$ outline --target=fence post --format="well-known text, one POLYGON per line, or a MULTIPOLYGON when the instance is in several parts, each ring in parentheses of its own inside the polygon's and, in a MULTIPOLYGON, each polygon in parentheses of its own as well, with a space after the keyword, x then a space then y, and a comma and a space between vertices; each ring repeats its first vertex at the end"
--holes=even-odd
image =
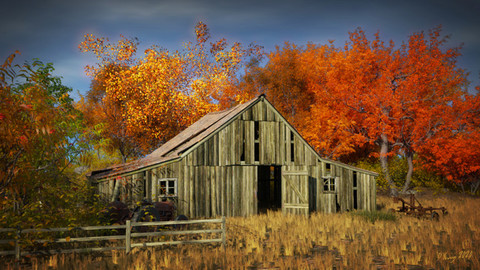
POLYGON ((15 259, 18 260, 20 259, 20 241, 21 231, 18 227, 16 231, 15 249, 15 259))
POLYGON ((127 220, 126 223, 126 237, 125 241, 126 245, 126 253, 128 254, 131 250, 131 220, 127 220))
POLYGON ((224 247, 225 250, 226 246, 226 217, 224 216, 222 216, 222 227, 221 225, 222 233, 222 243, 224 247))
POLYGON ((222 216, 222 221, 221 225, 222 233, 222 244, 224 251, 223 265, 226 270, 226 263, 226 217, 224 216, 222 216))
POLYGON ((17 236, 15 240, 15 258, 16 260, 20 260, 20 228, 17 228, 17 236))

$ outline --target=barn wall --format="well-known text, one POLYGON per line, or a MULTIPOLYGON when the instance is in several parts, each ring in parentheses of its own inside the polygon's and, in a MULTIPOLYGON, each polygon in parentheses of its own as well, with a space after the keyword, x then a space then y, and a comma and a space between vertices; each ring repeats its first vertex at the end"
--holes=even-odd
MULTIPOLYGON (((124 186, 134 188, 130 195, 128 190, 121 189, 123 197, 130 197, 126 200, 130 205, 144 197, 153 201, 159 201, 157 181, 162 178, 177 178, 176 212, 190 217, 233 216, 247 216, 257 213, 257 166, 262 165, 281 165, 282 171, 299 170, 308 172, 308 177, 291 176, 292 181, 298 184, 298 190, 309 199, 310 209, 328 213, 353 209, 353 179, 354 169, 332 163, 327 167, 328 161, 320 160, 316 154, 270 105, 264 102, 258 102, 230 123, 192 150, 180 161, 160 166, 126 178, 124 186), (335 177, 335 192, 324 191, 324 177, 335 177)), ((357 209, 373 210, 375 206, 375 180, 373 176, 357 171, 357 209)), ((115 191, 115 181, 99 182, 99 191, 106 197, 112 197, 115 191)), ((281 190, 286 200, 300 203, 293 190, 281 190)), ((293 213, 303 213, 305 209, 288 210, 293 213)))
MULTIPOLYGON (((257 166, 262 165, 303 166, 312 172, 311 178, 318 179, 316 167, 316 155, 310 148, 306 147, 303 141, 289 125, 264 102, 259 102, 241 115, 235 120, 188 154, 182 161, 183 171, 196 172, 193 174, 185 173, 183 182, 189 184, 191 190, 196 190, 195 194, 190 194, 186 201, 191 205, 198 205, 194 210, 189 208, 188 215, 193 216, 215 216, 215 214, 224 214, 228 216, 245 216, 257 213, 257 201, 255 196, 257 187, 257 166), (211 188, 203 188, 204 185, 211 188), (217 190, 213 194, 211 190, 217 190), (200 200, 195 198, 205 198, 200 200)), ((308 197, 308 190, 302 187, 301 191, 308 197)))
POLYGON ((191 152, 186 157, 186 161, 187 165, 196 166, 218 166, 241 165, 284 165, 311 166, 316 165, 316 154, 310 149, 290 126, 263 102, 259 102, 240 116, 229 125, 225 127, 191 152), (255 158, 255 144, 258 144, 258 159, 255 158), (255 135, 257 125, 259 133, 257 139, 255 135), (294 146, 292 151, 292 142, 294 146))
POLYGON ((321 179, 319 191, 319 200, 317 200, 317 210, 328 213, 333 213, 339 211, 350 211, 354 210, 354 200, 353 191, 354 193, 353 178, 355 172, 357 179, 357 210, 375 210, 376 204, 376 184, 375 177, 371 175, 335 164, 330 164, 330 170, 326 168, 327 163, 322 161, 318 165, 321 179), (324 191, 323 184, 323 178, 335 178, 335 192, 328 191, 324 191))

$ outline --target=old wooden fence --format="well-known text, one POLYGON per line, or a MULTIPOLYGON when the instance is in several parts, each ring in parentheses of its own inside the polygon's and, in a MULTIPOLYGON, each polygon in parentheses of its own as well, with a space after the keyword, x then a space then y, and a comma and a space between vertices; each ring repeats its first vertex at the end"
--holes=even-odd
POLYGON ((11 233, 16 234, 15 239, 0 239, 0 245, 10 245, 15 250, 1 250, 0 255, 14 255, 18 259, 23 255, 33 255, 39 253, 53 254, 60 253, 88 252, 118 250, 125 250, 128 254, 134 247, 150 247, 166 245, 192 244, 203 243, 221 243, 225 249, 226 239, 226 219, 223 217, 219 219, 191 220, 185 221, 170 221, 148 222, 131 222, 129 219, 125 225, 95 226, 68 228, 30 229, 26 229, 20 230, 9 228, 0 229, 0 233, 11 233), (82 237, 66 237, 50 239, 34 239, 33 242, 41 244, 87 242, 93 242, 117 240, 124 240, 125 244, 121 246, 95 247, 64 249, 58 249, 42 250, 34 252, 30 251, 22 252, 21 248, 22 244, 22 235, 29 233, 73 232, 99 231, 100 230, 112 233, 109 235, 82 237), (178 230, 172 229, 164 230, 150 232, 159 226, 167 226, 171 229, 175 226, 186 226, 187 228, 193 224, 221 224, 220 229, 205 229, 187 230, 184 228, 178 230), (165 241, 158 241, 158 239, 145 239, 145 237, 166 236, 178 236, 180 235, 190 235, 192 236, 207 235, 211 237, 207 239, 200 239, 165 241), (114 230, 125 230, 125 234, 114 234, 114 230), (135 238, 139 238, 144 237, 143 242, 131 242, 135 238), (148 232, 141 232, 134 229, 136 226, 148 232))

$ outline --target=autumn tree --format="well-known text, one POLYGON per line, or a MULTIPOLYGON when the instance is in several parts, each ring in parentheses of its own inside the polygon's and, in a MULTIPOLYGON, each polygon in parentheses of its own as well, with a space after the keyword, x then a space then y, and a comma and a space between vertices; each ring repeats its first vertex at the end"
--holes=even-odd
POLYGON ((269 100, 286 118, 291 123, 297 128, 301 130, 301 126, 305 117, 309 113, 310 107, 314 101, 313 95, 308 88, 306 75, 301 60, 301 55, 305 53, 305 48, 296 46, 295 44, 285 43, 283 47, 276 46, 276 50, 267 54, 268 62, 264 67, 260 67, 259 62, 257 59, 249 63, 244 76, 239 84, 239 89, 251 98, 265 93, 269 100))
MULTIPOLYGON (((406 43, 396 50, 392 41, 386 46, 377 33, 371 42, 360 29, 350 34, 350 40, 343 49, 334 49, 315 67, 311 85, 316 97, 316 105, 320 107, 319 112, 312 108, 312 117, 325 117, 325 110, 331 110, 330 120, 344 123, 344 130, 358 137, 358 143, 376 143, 379 147, 379 156, 383 172, 394 194, 396 189, 389 176, 388 167, 388 156, 392 154, 404 154, 409 164, 409 169, 402 192, 408 189, 413 171, 413 155, 423 145, 450 119, 452 108, 451 104, 466 94, 465 86, 466 82, 465 75, 455 64, 459 53, 457 48, 442 49, 447 39, 440 38, 440 28, 435 28, 425 37, 423 32, 413 34, 406 43)), ((321 134, 324 127, 320 126, 314 133, 321 134)))
POLYGON ((326 61, 326 57, 331 52, 332 47, 321 45, 309 44, 305 46, 299 46, 286 42, 283 47, 276 47, 275 51, 267 54, 268 63, 261 67, 259 61, 248 63, 245 74, 239 84, 239 89, 252 97, 263 93, 286 118, 310 143, 320 154, 328 158, 340 159, 345 162, 351 162, 360 158, 367 157, 372 151, 368 144, 360 145, 350 130, 345 130, 344 121, 331 121, 331 111, 321 106, 315 106, 315 96, 310 83, 312 74, 311 69, 316 65, 320 65, 322 59, 326 61), (313 131, 316 127, 322 127, 321 136, 313 131), (316 110, 316 116, 314 120, 311 115, 311 110, 316 110), (319 116, 321 109, 324 116, 319 116), (340 132, 345 133, 340 136, 340 132))
POLYGON ((386 43, 381 40, 378 33, 370 40, 360 28, 350 34, 350 38, 343 48, 334 46, 333 41, 325 45, 308 44, 305 48, 286 43, 284 48, 272 52, 264 68, 254 64, 248 69, 240 86, 248 92, 260 91, 267 94, 314 148, 321 154, 330 158, 350 161, 354 158, 372 156, 379 158, 383 173, 388 182, 393 193, 397 193, 397 188, 390 177, 388 163, 389 155, 403 155, 408 163, 403 192, 409 188, 414 168, 413 160, 415 155, 436 136, 441 136, 443 130, 448 128, 446 124, 456 120, 452 117, 458 113, 453 105, 467 96, 465 72, 456 66, 456 59, 459 55, 459 48, 445 48, 446 39, 440 36, 441 28, 434 28, 427 35, 423 32, 412 34, 407 42, 398 47, 391 41, 386 43))
POLYGON ((479 190, 480 183, 480 89, 478 86, 476 95, 467 95, 462 99, 451 105, 453 109, 453 113, 451 119, 445 123, 443 127, 425 144, 418 150, 421 153, 423 165, 445 177, 449 181, 458 185, 465 191, 465 185, 470 185, 470 191, 473 195, 479 190))
MULTIPOLYGON (((141 154, 142 149, 136 138, 127 133, 126 122, 122 114, 121 104, 105 98, 105 88, 104 81, 111 76, 115 76, 115 72, 118 72, 121 68, 120 66, 110 65, 97 72, 91 83, 90 89, 86 95, 81 97, 79 101, 74 105, 83 113, 85 125, 89 129, 85 132, 88 139, 91 150, 82 155, 82 163, 91 167, 94 160, 108 159, 111 162, 115 163, 114 159, 110 158, 118 155, 123 163, 132 158, 137 157, 141 154)), ((110 164, 100 163, 105 166, 110 164)))
POLYGON ((84 40, 79 46, 81 51, 94 53, 99 61, 96 65, 87 67, 87 73, 103 86, 104 92, 101 101, 102 106, 112 105, 118 110, 117 119, 109 122, 104 121, 108 129, 129 138, 139 144, 143 154, 162 144, 205 114, 244 100, 245 96, 234 88, 237 78, 237 72, 247 58, 254 55, 260 56, 260 49, 257 45, 245 48, 238 42, 230 46, 224 38, 214 42, 210 42, 211 37, 207 26, 200 22, 195 27, 196 40, 185 44, 184 49, 172 52, 154 45, 145 51, 143 57, 139 59, 134 58, 138 44, 135 39, 128 39, 123 37, 116 43, 111 43, 105 38, 97 38, 91 35, 86 35, 84 40), (106 72, 109 67, 116 67, 114 72, 106 72))
POLYGON ((22 65, 13 65, 15 54, 7 59, 0 70, 0 190, 3 198, 0 204, 0 223, 9 226, 19 226, 54 223, 59 225, 76 224, 72 219, 80 218, 82 209, 76 209, 77 204, 86 192, 79 195, 73 190, 84 191, 88 190, 85 181, 77 181, 72 173, 73 164, 82 151, 82 121, 80 113, 74 109, 69 93, 71 89, 62 84, 60 78, 51 75, 54 69, 52 64, 45 64, 38 60, 22 65))

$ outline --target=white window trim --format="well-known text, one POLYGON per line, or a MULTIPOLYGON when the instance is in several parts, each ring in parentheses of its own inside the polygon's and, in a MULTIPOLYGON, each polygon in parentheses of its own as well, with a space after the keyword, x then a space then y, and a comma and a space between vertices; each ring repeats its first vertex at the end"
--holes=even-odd
POLYGON ((157 179, 157 197, 161 199, 161 198, 166 197, 177 197, 178 195, 178 182, 177 178, 159 178, 161 179, 157 179), (168 194, 168 184, 171 181, 175 182, 174 183, 174 194, 168 194), (161 184, 162 182, 166 182, 167 183, 166 185, 167 189, 166 192, 167 194, 162 194, 161 191, 161 184))
POLYGON ((326 176, 328 177, 323 177, 323 183, 324 189, 323 187, 323 192, 328 192, 332 193, 337 191, 337 187, 338 177, 326 176), (328 183, 328 190, 325 190, 325 187, 327 181, 328 183), (333 190, 332 191, 332 187, 331 180, 334 180, 333 190))

